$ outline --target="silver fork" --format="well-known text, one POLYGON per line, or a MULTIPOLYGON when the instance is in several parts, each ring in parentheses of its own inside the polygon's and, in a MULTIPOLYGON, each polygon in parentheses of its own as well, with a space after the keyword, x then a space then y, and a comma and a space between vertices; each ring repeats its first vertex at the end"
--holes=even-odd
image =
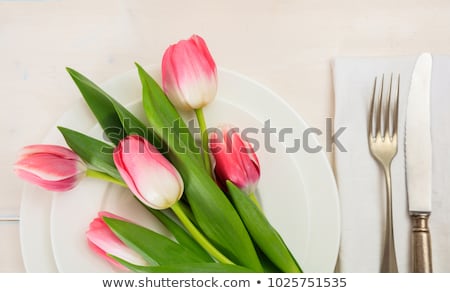
POLYGON ((377 96, 377 78, 375 78, 371 105, 368 136, 370 151, 373 157, 377 160, 384 170, 386 185, 386 220, 384 246, 382 262, 380 271, 394 273, 398 272, 395 249, 393 228, 392 205, 391 162, 397 153, 398 145, 397 139, 398 117, 398 109, 399 91, 400 77, 398 74, 397 83, 397 89, 394 98, 395 107, 392 111, 391 100, 393 81, 393 74, 391 74, 387 96, 387 103, 382 102, 386 97, 386 93, 384 93, 384 74, 381 81, 381 88, 377 96), (378 95, 378 106, 376 106, 376 101, 378 95))

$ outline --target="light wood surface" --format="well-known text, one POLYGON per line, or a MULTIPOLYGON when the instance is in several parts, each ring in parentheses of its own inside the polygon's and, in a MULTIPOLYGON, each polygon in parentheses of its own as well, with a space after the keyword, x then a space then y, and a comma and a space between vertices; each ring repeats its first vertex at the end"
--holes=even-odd
MULTIPOLYGON (((326 118, 333 116, 333 88, 331 76, 331 62, 335 56, 412 55, 424 51, 440 54, 450 54, 450 0, 351 1, 261 0, 243 1, 229 0, 207 1, 195 0, 191 1, 59 0, 10 1, 0 0, 0 97, 2 104, 0 131, 3 136, 0 155, 1 173, 0 216, 18 216, 23 184, 11 171, 19 149, 25 145, 39 142, 59 116, 80 97, 65 71, 66 66, 73 67, 98 82, 133 68, 134 60, 144 64, 159 64, 165 47, 196 32, 205 38, 218 65, 241 73, 264 84, 279 94, 312 126, 320 128, 325 133, 326 118)), ((24 272, 20 249, 18 222, 0 222, 0 272, 24 272)), ((325 135, 318 139, 324 144, 325 135)))

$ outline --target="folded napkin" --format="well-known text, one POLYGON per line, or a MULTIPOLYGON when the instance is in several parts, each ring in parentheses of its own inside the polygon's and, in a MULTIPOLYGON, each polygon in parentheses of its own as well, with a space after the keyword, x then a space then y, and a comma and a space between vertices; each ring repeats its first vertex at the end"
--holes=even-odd
MULTIPOLYGON (((398 153, 392 163, 393 209, 394 233, 398 266, 400 272, 409 272, 411 267, 410 228, 405 180, 404 135, 406 102, 409 91, 411 77, 417 56, 389 58, 338 58, 334 61, 333 70, 335 98, 335 129, 346 127, 339 140, 347 151, 336 150, 335 156, 336 176, 340 195, 342 219, 342 233, 340 253, 337 270, 341 272, 379 272, 382 256, 385 215, 385 184, 382 170, 370 154, 367 139, 368 119, 374 78, 383 74, 397 73, 401 75, 399 118, 399 142, 398 153)), ((431 100, 431 117, 433 158, 432 211, 430 219, 433 265, 434 272, 450 272, 450 96, 450 57, 442 56, 433 56, 431 100)))

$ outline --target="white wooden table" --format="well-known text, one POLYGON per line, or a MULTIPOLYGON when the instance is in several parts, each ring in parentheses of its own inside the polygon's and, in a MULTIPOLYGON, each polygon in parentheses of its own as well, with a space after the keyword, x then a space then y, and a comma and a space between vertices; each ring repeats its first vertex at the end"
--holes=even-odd
MULTIPOLYGON (((188 1, 60 0, 0 1, 0 95, 2 111, 0 129, 2 136, 0 159, 1 170, 0 185, 0 272, 25 272, 21 255, 18 221, 4 221, 18 219, 23 183, 12 173, 12 167, 21 146, 40 142, 54 122, 80 97, 65 71, 66 66, 74 67, 98 82, 132 68, 134 60, 144 64, 159 64, 165 48, 170 44, 196 33, 205 38, 219 66, 237 71, 264 84, 282 96, 312 126, 325 130, 326 117, 333 117, 333 89, 330 64, 334 56, 409 55, 424 51, 442 54, 450 54, 450 2, 446 0, 419 1, 415 0, 382 1, 356 0, 327 1, 287 0, 260 0, 244 1, 228 0, 208 1, 194 0, 188 1)), ((318 137, 323 144, 324 137, 318 137)))

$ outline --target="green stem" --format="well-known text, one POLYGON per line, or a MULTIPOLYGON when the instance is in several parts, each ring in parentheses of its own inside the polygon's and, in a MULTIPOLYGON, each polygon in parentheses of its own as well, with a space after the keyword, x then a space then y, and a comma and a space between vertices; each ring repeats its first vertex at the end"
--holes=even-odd
POLYGON ((201 133, 201 137, 202 151, 204 164, 208 174, 212 175, 211 168, 211 164, 208 149, 209 149, 208 144, 208 137, 205 119, 204 116, 203 111, 201 108, 195 110, 196 115, 200 128, 201 133))
POLYGON ((212 245, 205 237, 195 226, 189 219, 186 215, 178 202, 171 206, 171 208, 185 227, 191 234, 196 241, 209 253, 218 261, 225 264, 235 264, 225 256, 212 245))
POLYGON ((119 186, 127 187, 127 185, 121 180, 114 178, 107 174, 102 172, 97 171, 92 169, 88 169, 86 172, 86 176, 93 178, 99 179, 116 184, 121 185, 119 186))

